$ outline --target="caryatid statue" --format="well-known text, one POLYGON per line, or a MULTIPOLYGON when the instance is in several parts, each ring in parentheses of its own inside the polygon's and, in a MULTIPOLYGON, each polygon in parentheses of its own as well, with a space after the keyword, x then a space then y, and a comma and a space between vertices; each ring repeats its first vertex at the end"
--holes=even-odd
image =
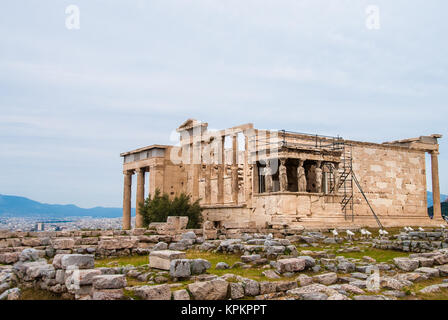
POLYGON ((273 188, 272 177, 272 170, 270 165, 270 161, 269 159, 266 163, 266 166, 264 170, 265 180, 265 184, 266 192, 272 192, 273 188))
POLYGON ((298 192, 306 192, 307 184, 306 176, 304 166, 303 168, 304 162, 304 160, 299 160, 299 164, 297 169, 298 185, 298 192))
POLYGON ((279 175, 280 183, 280 191, 282 191, 283 192, 288 190, 288 189, 287 170, 285 165, 286 161, 286 159, 280 159, 279 175))
POLYGON ((334 164, 334 171, 333 173, 334 177, 334 181, 333 192, 336 193, 338 192, 339 183, 340 179, 339 172, 339 163, 337 162, 335 163, 334 164))
POLYGON ((322 162, 321 161, 317 161, 317 164, 315 170, 315 192, 317 193, 321 193, 322 191, 322 171, 321 166, 322 162))

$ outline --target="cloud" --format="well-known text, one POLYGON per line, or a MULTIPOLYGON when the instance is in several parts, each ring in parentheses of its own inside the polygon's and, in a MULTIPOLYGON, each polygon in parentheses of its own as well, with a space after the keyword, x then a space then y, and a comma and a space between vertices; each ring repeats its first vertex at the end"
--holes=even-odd
MULTIPOLYGON (((48 1, 28 2, 28 11, 16 2, 5 3, 0 13, 0 145, 2 192, 27 196, 46 203, 72 202, 85 207, 121 205, 122 180, 120 152, 155 143, 170 143, 170 133, 184 120, 191 117, 208 122, 211 128, 223 128, 249 122, 260 128, 275 128, 342 136, 347 138, 378 142, 435 133, 444 134, 448 79, 448 43, 442 40, 448 23, 444 17, 448 4, 441 0, 429 2, 417 0, 411 5, 406 1, 375 0, 381 11, 381 30, 370 31, 365 28, 365 8, 370 1, 274 0, 165 0, 124 2, 118 1, 96 2, 80 0, 81 30, 75 31, 65 30, 65 6, 73 3, 48 1)), ((448 158, 444 153, 447 143, 441 139, 440 171, 442 191, 448 192, 448 158)))

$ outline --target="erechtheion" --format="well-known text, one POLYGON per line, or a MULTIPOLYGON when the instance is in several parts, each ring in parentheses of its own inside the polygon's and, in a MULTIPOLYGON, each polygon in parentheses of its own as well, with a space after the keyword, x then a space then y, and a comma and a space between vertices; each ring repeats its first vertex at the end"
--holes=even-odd
MULTIPOLYGON (((177 130, 180 140, 178 146, 164 145, 153 145, 123 153, 124 192, 123 213, 123 229, 131 228, 131 195, 132 175, 137 174, 136 202, 141 203, 145 197, 145 181, 149 180, 148 194, 153 194, 157 188, 171 196, 184 192, 190 194, 193 200, 199 199, 203 208, 204 220, 213 221, 218 228, 224 224, 238 228, 264 228, 327 227, 374 226, 438 225, 443 221, 441 216, 438 168, 439 134, 378 144, 346 140, 341 138, 281 131, 255 129, 251 123, 216 131, 208 130, 208 124, 188 118, 177 130), (434 197, 434 219, 427 215, 427 187, 425 162, 426 152, 431 154, 432 186, 434 197)), ((136 227, 141 227, 143 222, 137 206, 136 227)))

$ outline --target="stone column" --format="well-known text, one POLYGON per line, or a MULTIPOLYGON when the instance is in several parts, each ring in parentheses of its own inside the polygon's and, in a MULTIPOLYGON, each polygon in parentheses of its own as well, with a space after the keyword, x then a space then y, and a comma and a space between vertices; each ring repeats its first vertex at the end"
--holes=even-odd
POLYGON ((251 208, 251 190, 252 186, 251 183, 251 179, 249 163, 249 144, 248 135, 244 133, 245 141, 244 162, 244 167, 243 171, 244 177, 244 200, 249 208, 250 206, 251 208))
POLYGON ((232 159, 231 176, 232 198, 232 202, 236 204, 238 203, 238 195, 239 191, 238 180, 238 149, 237 136, 235 133, 232 137, 232 159))
POLYGON ((440 191, 439 182, 438 161, 438 157, 439 153, 438 151, 435 151, 431 152, 431 161, 432 177, 432 181, 433 203, 433 219, 437 219, 441 218, 441 212, 440 191))
POLYGON ((225 162, 224 164, 225 154, 224 144, 225 142, 225 136, 222 136, 220 142, 218 142, 218 162, 217 183, 217 190, 217 200, 218 204, 223 204, 224 202, 224 176, 225 162))
POLYGON ((264 170, 265 176, 265 186, 266 192, 270 193, 271 192, 273 191, 273 185, 272 174, 272 170, 270 164, 271 159, 266 162, 265 172, 264 170))
POLYGON ((123 204, 123 208, 122 229, 125 230, 129 230, 131 227, 131 194, 132 180, 132 176, 133 172, 131 171, 125 171, 124 174, 124 183, 123 204))
POLYGON ((144 168, 141 168, 137 169, 137 183, 136 204, 136 228, 142 228, 143 226, 143 216, 140 210, 140 205, 144 203, 144 197, 145 191, 144 193, 145 179, 145 173, 146 169, 144 168))
POLYGON ((192 183, 193 187, 192 194, 192 200, 195 201, 199 199, 199 176, 201 168, 201 143, 199 142, 194 142, 192 145, 193 154, 192 159, 192 183))
POLYGON ((280 191, 283 192, 288 191, 287 169, 286 166, 286 159, 280 159, 279 176, 280 187, 280 191))
POLYGON ((213 152, 209 140, 208 143, 205 149, 205 150, 208 154, 208 159, 206 159, 205 178, 205 199, 204 199, 206 204, 211 204, 211 182, 212 172, 213 160, 212 162, 213 156, 213 152))

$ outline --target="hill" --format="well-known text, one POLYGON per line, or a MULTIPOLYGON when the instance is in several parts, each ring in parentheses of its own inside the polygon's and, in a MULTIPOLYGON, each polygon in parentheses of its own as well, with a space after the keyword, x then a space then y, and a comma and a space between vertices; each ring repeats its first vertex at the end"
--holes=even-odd
POLYGON ((30 217, 34 216, 47 217, 84 217, 107 218, 122 217, 122 208, 118 208, 96 207, 87 209, 78 207, 78 206, 71 204, 66 205, 41 203, 24 197, 7 195, 0 195, 0 216, 30 217))
MULTIPOLYGON (((444 216, 446 221, 448 221, 448 199, 441 203, 441 206, 442 216, 444 216)), ((432 205, 429 209, 428 207, 428 215, 431 217, 433 217, 433 206, 432 205)))
MULTIPOLYGON (((428 207, 432 207, 433 205, 433 196, 432 192, 427 191, 427 197, 428 203, 428 207)), ((448 199, 448 195, 442 194, 440 195, 441 201, 442 202, 443 202, 447 200, 448 199)))

